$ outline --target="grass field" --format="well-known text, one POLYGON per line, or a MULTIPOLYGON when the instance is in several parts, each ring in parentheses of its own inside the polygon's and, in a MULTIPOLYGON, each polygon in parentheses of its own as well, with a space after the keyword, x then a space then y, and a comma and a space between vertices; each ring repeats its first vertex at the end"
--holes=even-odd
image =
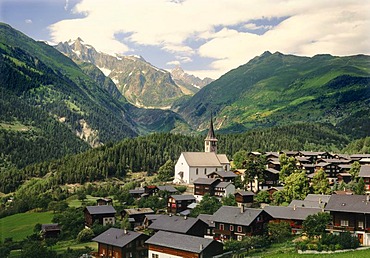
MULTIPOLYGON (((73 196, 67 199, 67 200, 69 207, 72 207, 77 208, 82 206, 82 202, 76 198, 78 197, 77 196, 73 196)), ((96 200, 102 197, 94 197, 90 195, 87 195, 85 200, 83 201, 86 203, 94 202, 96 205, 96 200)))
POLYGON ((52 212, 29 212, 17 214, 0 219, 0 241, 3 242, 5 238, 12 238, 15 242, 23 239, 30 235, 32 235, 35 224, 39 223, 42 224, 51 223, 53 216, 52 212))

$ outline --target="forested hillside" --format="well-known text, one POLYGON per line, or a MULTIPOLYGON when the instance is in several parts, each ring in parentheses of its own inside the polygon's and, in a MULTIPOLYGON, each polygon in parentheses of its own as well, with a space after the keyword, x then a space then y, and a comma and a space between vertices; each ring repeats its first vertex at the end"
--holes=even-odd
MULTIPOLYGON (((204 135, 193 136, 186 136, 178 134, 157 133, 147 136, 124 140, 114 145, 108 145, 76 155, 70 155, 55 161, 45 162, 29 166, 21 170, 10 170, 0 174, 0 192, 6 192, 13 191, 28 178, 48 176, 49 186, 70 183, 81 183, 98 180, 103 180, 109 177, 123 178, 128 171, 143 171, 156 172, 168 160, 176 161, 182 151, 203 151, 204 145, 204 135)), ((217 135, 218 141, 218 152, 227 154, 230 159, 235 152, 240 150, 255 151, 305 150, 314 151, 322 150, 336 152, 340 152, 349 142, 348 138, 337 133, 332 126, 316 124, 298 124, 267 129, 254 130, 241 134, 217 135)))

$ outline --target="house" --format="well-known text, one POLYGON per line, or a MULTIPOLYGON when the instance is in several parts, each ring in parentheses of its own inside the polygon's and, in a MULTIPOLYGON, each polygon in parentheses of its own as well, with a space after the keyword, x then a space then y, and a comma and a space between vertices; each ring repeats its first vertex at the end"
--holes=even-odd
POLYGON ((115 218, 116 210, 110 205, 102 205, 98 206, 88 206, 84 209, 85 223, 86 227, 90 227, 96 222, 105 226, 106 225, 111 224, 115 224, 115 218))
POLYGON ((370 158, 370 154, 352 154, 351 156, 350 154, 350 159, 353 161, 359 161, 364 158, 370 158))
POLYGON ((253 199, 255 194, 254 193, 250 191, 246 191, 238 190, 238 191, 234 193, 235 199, 238 205, 238 207, 244 206, 247 207, 251 207, 253 203, 253 199))
POLYGON ((221 180, 219 181, 228 182, 234 182, 235 179, 238 175, 231 171, 214 171, 207 175, 208 178, 218 178, 221 180))
POLYGON ((166 215, 162 215, 152 222, 152 224, 147 228, 157 231, 162 231, 178 233, 183 234, 196 236, 203 237, 206 233, 208 226, 209 225, 200 219, 184 216, 166 215))
POLYGON ((120 258, 124 258, 128 257, 137 258, 148 257, 148 248, 145 242, 149 237, 147 235, 132 231, 125 230, 114 228, 110 228, 101 234, 91 240, 98 243, 98 256, 103 257, 120 258))
POLYGON ((129 190, 129 194, 134 198, 138 198, 142 197, 143 194, 145 194, 145 188, 137 188, 129 190))
POLYGON ((41 227, 41 234, 44 239, 49 238, 56 238, 60 235, 61 231, 59 224, 55 223, 53 224, 42 224, 41 227))
POLYGON ((163 214, 152 214, 148 215, 145 215, 144 221, 143 224, 144 228, 148 228, 149 224, 150 225, 157 219, 161 216, 163 216, 163 214))
POLYGON ((132 222, 133 227, 141 226, 143 223, 146 215, 154 214, 155 212, 150 208, 132 208, 130 209, 124 209, 121 213, 121 217, 123 218, 127 215, 129 219, 132 219, 133 223, 132 222))
POLYGON ((325 208, 325 207, 331 196, 331 195, 312 194, 308 194, 304 200, 292 200, 290 204, 289 203, 289 207, 299 207, 314 208, 318 208, 322 209, 325 208))
POLYGON ((200 214, 196 217, 206 223, 208 226, 206 230, 206 232, 204 236, 205 238, 209 238, 213 239, 215 224, 213 220, 213 215, 205 214, 200 214))
POLYGON ((214 195, 219 198, 226 197, 231 194, 232 196, 235 192, 235 186, 231 182, 223 181, 225 182, 220 182, 216 185, 215 186, 214 191, 214 195))
POLYGON ((168 198, 167 207, 167 212, 169 213, 176 214, 181 212, 187 209, 189 204, 190 204, 196 201, 196 198, 192 195, 172 195, 168 198))
POLYGON ((193 182, 194 186, 194 195, 198 202, 199 201, 200 201, 205 194, 209 194, 210 196, 214 196, 215 194, 215 187, 219 182, 220 184, 220 179, 216 178, 198 178, 193 182))
POLYGON ((157 186, 158 190, 160 191, 164 191, 169 193, 170 194, 174 194, 178 193, 178 190, 172 186, 168 185, 165 185, 161 186, 157 186))
POLYGON ((323 211, 323 209, 319 208, 313 208, 299 207, 293 206, 295 207, 273 206, 266 206, 265 208, 264 206, 264 211, 271 216, 270 224, 271 223, 279 223, 284 221, 285 222, 289 223, 292 229, 292 233, 297 234, 295 233, 300 233, 302 230, 302 225, 304 220, 310 215, 316 214, 323 211))
POLYGON ((262 182, 261 187, 263 189, 267 187, 268 188, 274 186, 278 186, 280 182, 279 179, 279 177, 280 171, 273 168, 266 168, 264 172, 264 182, 262 182))
POLYGON ((325 211, 328 211, 332 217, 332 225, 329 226, 328 229, 331 233, 339 234, 344 231, 348 231, 358 237, 359 241, 362 245, 369 246, 370 244, 370 205, 369 196, 363 195, 332 195, 328 203, 325 208, 325 211))
POLYGON ((181 234, 159 231, 150 238, 145 242, 148 246, 149 250, 149 258, 168 258, 172 257, 195 258, 210 258, 223 253, 223 244, 212 239, 181 234))
POLYGON ((365 190, 368 194, 370 191, 370 165, 361 165, 359 175, 360 178, 361 176, 364 180, 365 184, 365 190))
POLYGON ((95 201, 97 201, 97 205, 112 205, 113 203, 112 198, 100 198, 95 201))
POLYGON ((214 235, 214 239, 222 241, 232 239, 237 240, 241 240, 245 236, 257 235, 262 234, 264 228, 264 224, 268 223, 269 217, 267 213, 261 209, 244 208, 243 206, 239 207, 231 206, 223 206, 214 213, 212 218, 215 224, 214 235))
POLYGON ((225 154, 217 154, 217 140, 214 132, 212 118, 211 120, 208 133, 204 141, 205 145, 205 152, 182 152, 178 160, 175 165, 175 174, 174 183, 179 183, 192 184, 196 179, 201 178, 206 178, 208 173, 215 171, 230 171, 230 162, 225 154))
POLYGON ((326 158, 331 158, 332 156, 327 152, 320 152, 304 151, 300 151, 299 154, 299 156, 303 156, 309 158, 307 159, 311 160, 311 163, 315 163, 317 159, 326 158))
POLYGON ((146 185, 148 186, 144 186, 144 192, 150 196, 156 194, 158 191, 158 189, 156 185, 146 185))

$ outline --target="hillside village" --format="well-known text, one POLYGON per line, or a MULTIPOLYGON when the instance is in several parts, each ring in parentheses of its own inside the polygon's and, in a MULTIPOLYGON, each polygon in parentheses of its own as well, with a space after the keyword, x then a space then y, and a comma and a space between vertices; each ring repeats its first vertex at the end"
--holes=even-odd
MULTIPOLYGON (((108 226, 107 230, 91 239, 98 244, 98 250, 91 254, 96 257, 229 257, 231 249, 225 248, 229 241, 243 242, 247 238, 266 235, 266 228, 270 228, 272 224, 279 225, 286 223, 292 236, 308 235, 307 228, 304 224, 307 218, 311 219, 323 213, 330 214, 325 225, 326 234, 339 235, 348 232, 361 246, 370 246, 370 202, 368 194, 370 193, 370 154, 344 155, 325 152, 293 151, 259 153, 253 152, 246 154, 251 157, 266 157, 266 164, 262 173, 263 179, 256 177, 246 182, 246 169, 231 169, 231 163, 224 154, 217 154, 217 141, 211 120, 205 142, 205 152, 182 152, 175 166, 174 180, 164 185, 149 185, 129 190, 131 197, 138 200, 161 196, 165 199, 167 209, 155 210, 148 207, 139 207, 125 208, 119 214, 115 209, 111 198, 99 198, 94 206, 88 206, 84 209, 85 227, 90 228, 96 223, 108 226), (303 198, 294 198, 288 203, 280 205, 275 199, 287 186, 282 183, 279 176, 283 169, 279 160, 282 154, 295 162, 297 168, 305 173, 307 181, 311 186, 318 171, 325 171, 325 179, 330 190, 330 194, 307 193, 303 198), (200 213, 195 216, 193 211, 209 198, 216 198, 220 204, 216 211, 206 214, 200 213), (363 181, 361 194, 356 194, 356 191, 339 186, 348 185, 354 180, 363 181), (228 196, 236 201, 231 205, 220 205, 228 196), (125 226, 108 228, 121 220, 126 223, 125 226), (359 164, 359 174, 353 175, 353 164, 359 164), (187 187, 184 193, 178 192, 177 186, 187 187), (266 193, 265 199, 261 201, 262 193, 266 193), (238 177, 243 183, 238 185, 238 177)), ((56 237, 60 232, 57 224, 43 225, 45 237, 56 237)), ((341 249, 337 246, 329 250, 341 249)))

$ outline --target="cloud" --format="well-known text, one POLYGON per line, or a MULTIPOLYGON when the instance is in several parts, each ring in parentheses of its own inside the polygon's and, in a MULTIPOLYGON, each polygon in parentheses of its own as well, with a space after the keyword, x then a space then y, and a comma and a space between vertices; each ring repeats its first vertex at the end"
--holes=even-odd
POLYGON ((170 66, 180 66, 181 63, 177 60, 175 60, 173 61, 167 62, 166 64, 170 66))
POLYGON ((34 22, 30 19, 26 19, 25 22, 27 24, 32 24, 34 22))
POLYGON ((70 20, 64 20, 50 26, 52 40, 57 42, 80 37, 86 42, 101 51, 113 54, 118 53, 124 54, 130 51, 135 51, 134 46, 153 46, 177 56, 176 60, 180 62, 196 62, 198 57, 216 59, 199 73, 209 72, 220 75, 244 63, 267 50, 272 52, 279 51, 283 53, 311 56, 320 53, 327 53, 335 55, 348 55, 360 53, 369 54, 370 50, 369 15, 370 1, 342 0, 335 1, 329 0, 314 1, 306 0, 297 1, 293 0, 217 0, 189 0, 185 1, 151 0, 134 1, 126 0, 83 0, 71 10, 75 13, 86 17, 70 20), (244 23, 247 30, 268 29, 263 35, 239 31, 232 26, 244 23), (288 17, 280 23, 273 26, 269 21, 274 18, 288 17), (123 40, 119 40, 114 36, 121 33, 128 36, 123 40), (189 43, 195 41, 202 42, 197 45, 189 43), (184 57, 182 61, 178 56, 184 57), (259 20, 258 24, 253 21, 259 20))
POLYGON ((65 0, 65 6, 64 7, 65 11, 67 11, 69 6, 69 0, 65 0))

